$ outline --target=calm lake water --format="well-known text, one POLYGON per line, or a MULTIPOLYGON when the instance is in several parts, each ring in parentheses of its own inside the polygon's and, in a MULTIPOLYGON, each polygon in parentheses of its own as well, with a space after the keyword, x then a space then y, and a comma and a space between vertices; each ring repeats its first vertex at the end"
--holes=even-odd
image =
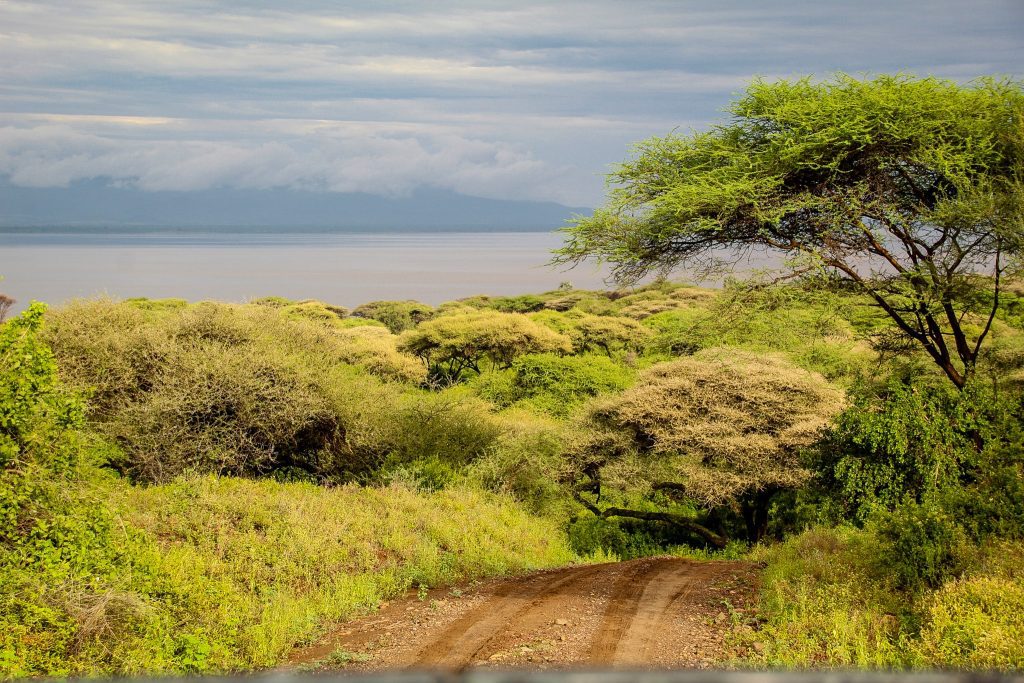
POLYGON ((18 300, 18 311, 32 299, 58 304, 72 298, 94 296, 205 299, 240 301, 272 294, 295 299, 314 298, 349 307, 377 299, 416 299, 432 304, 476 294, 502 295, 532 293, 553 289, 566 279, 577 287, 602 288, 604 274, 588 264, 567 272, 544 265, 563 240, 560 234, 539 232, 467 233, 239 233, 162 232, 121 234, 0 232, 0 291, 18 300))

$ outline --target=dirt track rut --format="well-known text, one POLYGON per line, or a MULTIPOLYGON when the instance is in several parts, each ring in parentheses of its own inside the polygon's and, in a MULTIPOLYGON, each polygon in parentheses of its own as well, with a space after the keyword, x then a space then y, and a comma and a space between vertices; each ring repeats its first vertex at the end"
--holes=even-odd
POLYGON ((744 610, 751 599, 756 581, 755 567, 744 562, 694 561, 675 558, 646 558, 629 562, 575 566, 480 584, 463 590, 435 590, 425 597, 412 595, 383 605, 380 612, 350 623, 315 646, 296 653, 289 664, 319 669, 371 670, 426 669, 460 671, 472 667, 582 668, 589 667, 655 668, 700 668, 721 665, 731 657, 723 638, 728 627, 727 609, 744 610))

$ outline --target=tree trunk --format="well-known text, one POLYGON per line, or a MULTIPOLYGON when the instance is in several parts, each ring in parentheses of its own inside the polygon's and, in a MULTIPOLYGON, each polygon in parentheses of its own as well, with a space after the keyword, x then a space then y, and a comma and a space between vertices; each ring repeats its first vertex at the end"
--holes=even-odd
POLYGON ((767 532, 768 514, 771 500, 780 489, 772 487, 755 492, 741 503, 741 511, 746 527, 748 541, 755 543, 761 540, 767 532))

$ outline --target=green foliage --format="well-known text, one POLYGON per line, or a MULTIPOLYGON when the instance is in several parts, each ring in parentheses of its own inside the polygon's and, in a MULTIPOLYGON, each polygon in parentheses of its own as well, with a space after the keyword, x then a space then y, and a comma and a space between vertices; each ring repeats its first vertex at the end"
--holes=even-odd
POLYGON ((976 541, 989 538, 1024 539, 1024 437, 1021 430, 1022 423, 1019 414, 996 424, 982 453, 973 453, 958 485, 948 487, 941 495, 941 503, 964 527, 970 537, 976 541))
POLYGON ((188 303, 186 300, 178 298, 151 299, 142 297, 124 299, 124 303, 134 306, 143 310, 154 311, 160 311, 177 309, 186 307, 188 303))
POLYGON ((80 547, 89 564, 73 574, 67 560, 49 566, 39 559, 13 569, 0 562, 0 676, 215 673, 265 668, 277 664, 293 647, 319 635, 332 623, 353 617, 417 584, 439 585, 566 563, 572 557, 554 523, 529 516, 504 498, 461 489, 425 494, 402 488, 325 487, 209 477, 179 479, 169 484, 141 488, 114 481, 97 491, 92 506, 102 508, 110 522, 94 544, 80 547))
POLYGON ((562 261, 574 263, 593 257, 612 263, 619 279, 635 280, 653 269, 667 271, 680 264, 714 270, 718 252, 766 248, 787 255, 792 272, 823 272, 846 281, 868 294, 900 327, 904 337, 926 351, 954 385, 962 388, 972 373, 988 329, 985 324, 973 325, 973 317, 990 315, 994 281, 977 274, 1000 275, 1006 260, 1024 249, 1024 205, 1020 179, 1024 163, 1024 91, 1017 82, 986 78, 964 85, 952 81, 896 75, 864 80, 841 74, 829 80, 755 81, 731 107, 732 121, 705 132, 651 139, 638 144, 634 158, 619 166, 609 177, 612 188, 608 206, 566 228, 568 243, 557 253, 562 261))
POLYGON ((901 645, 915 618, 907 610, 913 603, 886 584, 877 573, 877 550, 872 535, 848 528, 815 528, 773 547, 756 549, 751 558, 767 563, 762 576, 760 615, 765 622, 757 633, 742 633, 741 637, 765 644, 763 653, 754 657, 756 666, 811 668, 835 667, 889 668, 909 665, 913 659, 901 645))
POLYGON ((926 665, 934 667, 980 670, 1018 671, 1024 668, 1024 549, 1019 544, 999 543, 983 550, 985 555, 1000 557, 995 566, 947 583, 923 601, 923 626, 914 649, 926 665))
POLYGON ((137 620, 137 601, 118 586, 121 567, 131 568, 132 534, 115 541, 114 523, 99 494, 84 481, 107 453, 83 431, 83 404, 59 384, 53 355, 40 337, 44 307, 34 302, 24 313, 0 328, 0 442, 0 676, 65 675, 81 671, 67 657, 72 652, 93 656, 101 648, 100 637, 129 634, 137 620))
POLYGON ((959 484, 963 465, 973 449, 969 432, 975 425, 969 397, 943 387, 933 390, 923 387, 916 388, 894 380, 879 398, 863 386, 854 395, 852 403, 839 417, 828 439, 814 452, 813 465, 819 476, 818 482, 834 507, 831 513, 835 519, 846 519, 862 523, 878 508, 892 510, 906 499, 921 502, 943 490, 959 484))
POLYGON ((533 512, 553 517, 559 516, 567 506, 568 501, 560 483, 563 464, 562 457, 568 435, 564 426, 533 414, 512 411, 504 413, 505 430, 494 446, 473 463, 467 473, 467 479, 489 490, 510 495, 533 512))
POLYGON ((487 406, 481 402, 449 391, 431 395, 408 395, 399 402, 391 416, 392 438, 388 454, 378 466, 379 472, 375 477, 387 480, 398 480, 414 483, 427 490, 437 490, 457 481, 465 467, 490 451, 505 430, 491 415, 487 406))
POLYGON ((637 352, 643 349, 651 334, 648 328, 629 318, 612 316, 601 316, 582 313, 572 317, 572 326, 568 332, 573 341, 574 350, 578 353, 592 351, 602 351, 610 357, 613 351, 628 351, 637 352))
POLYGON ((879 397, 865 387, 860 387, 850 407, 841 415, 828 439, 812 452, 811 465, 817 472, 816 488, 824 498, 820 513, 824 519, 847 520, 861 524, 877 513, 891 512, 902 506, 920 504, 931 509, 940 508, 956 519, 968 537, 977 542, 994 535, 1010 538, 1024 538, 1024 457, 1022 447, 1018 399, 999 398, 983 387, 971 386, 964 393, 925 384, 914 387, 893 379, 879 397))
POLYGON ((639 455, 640 462, 626 469, 634 472, 627 478, 643 482, 667 495, 695 501, 707 510, 734 505, 743 507, 749 534, 755 540, 765 531, 767 506, 774 492, 803 484, 811 474, 800 464, 800 451, 814 444, 831 419, 843 406, 843 394, 818 375, 795 367, 783 358, 723 348, 706 351, 691 357, 653 366, 640 375, 637 385, 619 395, 595 403, 590 410, 591 432, 620 434, 621 438, 593 439, 572 456, 581 475, 596 484, 601 481, 600 468, 628 461, 630 453, 639 455))
POLYGON ((343 307, 328 304, 318 301, 309 300, 281 306, 281 310, 287 316, 295 318, 314 321, 333 326, 347 317, 349 311, 343 307))
POLYGON ((541 310, 545 305, 545 300, 541 296, 533 295, 522 295, 514 297, 495 297, 490 299, 488 303, 489 307, 499 311, 513 313, 526 313, 541 310))
POLYGON ((391 415, 398 412, 402 390, 369 377, 361 368, 391 381, 421 381, 426 372, 415 358, 398 354, 393 337, 379 328, 337 330, 317 322, 292 319, 276 307, 205 304, 153 314, 103 300, 76 304, 51 314, 47 335, 61 362, 63 376, 77 389, 91 392, 90 418, 100 431, 121 446, 122 454, 113 464, 136 478, 163 482, 186 470, 255 474, 294 467, 316 476, 335 480, 366 476, 407 438, 391 415))
MULTIPOLYGON (((764 652, 752 656, 752 665, 806 668, 892 668, 919 667, 1014 671, 1024 664, 1022 601, 1024 593, 1024 546, 1004 541, 975 547, 960 545, 958 540, 933 527, 948 525, 949 519, 925 521, 935 510, 910 509, 901 513, 902 522, 920 530, 930 526, 925 544, 944 536, 961 554, 958 560, 968 573, 941 583, 936 591, 922 586, 909 591, 899 587, 905 578, 891 576, 891 544, 864 530, 814 528, 771 548, 756 548, 751 558, 766 563, 761 590, 760 619, 764 621, 758 632, 742 631, 736 635, 741 642, 761 642, 764 652)), ((923 555, 917 547, 906 547, 921 560, 923 555)))
POLYGON ((820 286, 801 285, 759 286, 754 283, 729 282, 722 293, 713 299, 700 299, 698 305, 668 309, 645 318, 643 324, 656 332, 649 346, 652 351, 674 355, 687 355, 715 346, 728 345, 760 352, 785 352, 799 366, 822 374, 830 380, 848 383, 868 371, 868 365, 877 355, 866 341, 867 331, 857 330, 853 321, 862 318, 869 301, 820 286))
POLYGON ((572 346, 569 339, 531 320, 523 314, 479 311, 444 315, 422 323, 418 328, 404 332, 399 343, 399 350, 419 356, 429 367, 433 378, 437 381, 451 383, 459 381, 466 370, 481 372, 480 363, 487 358, 494 367, 509 367, 514 359, 525 354, 554 351, 569 352, 572 346))
POLYGON ((628 388, 634 381, 634 371, 603 356, 564 356, 549 353, 527 355, 516 359, 509 370, 483 374, 474 381, 474 385, 483 397, 502 407, 524 405, 555 416, 567 416, 580 407, 584 401, 604 393, 614 393, 628 388))
POLYGON ((907 502, 888 513, 880 514, 871 526, 880 543, 878 561, 882 571, 900 588, 913 591, 923 588, 936 588, 962 570, 967 541, 964 531, 951 517, 935 504, 920 504, 907 502))
POLYGON ((434 313, 434 309, 429 305, 412 300, 407 301, 377 301, 358 306, 352 312, 352 316, 374 320, 382 323, 394 334, 399 334, 405 330, 413 328, 421 322, 430 318, 434 313))
POLYGON ((347 363, 359 366, 381 379, 409 384, 418 385, 426 380, 427 370, 419 360, 409 355, 399 352, 397 346, 398 338, 382 326, 361 324, 337 331, 338 356, 347 363))

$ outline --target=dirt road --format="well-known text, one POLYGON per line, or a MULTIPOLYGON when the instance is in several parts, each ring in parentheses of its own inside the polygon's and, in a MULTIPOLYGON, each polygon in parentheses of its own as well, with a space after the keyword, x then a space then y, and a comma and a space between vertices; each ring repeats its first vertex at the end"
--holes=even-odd
POLYGON ((731 656, 723 641, 734 610, 742 614, 751 600, 757 573, 751 564, 740 562, 705 562, 671 558, 647 558, 628 562, 578 566, 534 573, 523 577, 487 582, 471 588, 437 591, 393 601, 374 614, 348 624, 316 646, 296 653, 289 664, 312 669, 358 671, 405 669, 434 669, 460 671, 473 667, 583 668, 588 667, 656 668, 699 668, 721 665, 731 656))

